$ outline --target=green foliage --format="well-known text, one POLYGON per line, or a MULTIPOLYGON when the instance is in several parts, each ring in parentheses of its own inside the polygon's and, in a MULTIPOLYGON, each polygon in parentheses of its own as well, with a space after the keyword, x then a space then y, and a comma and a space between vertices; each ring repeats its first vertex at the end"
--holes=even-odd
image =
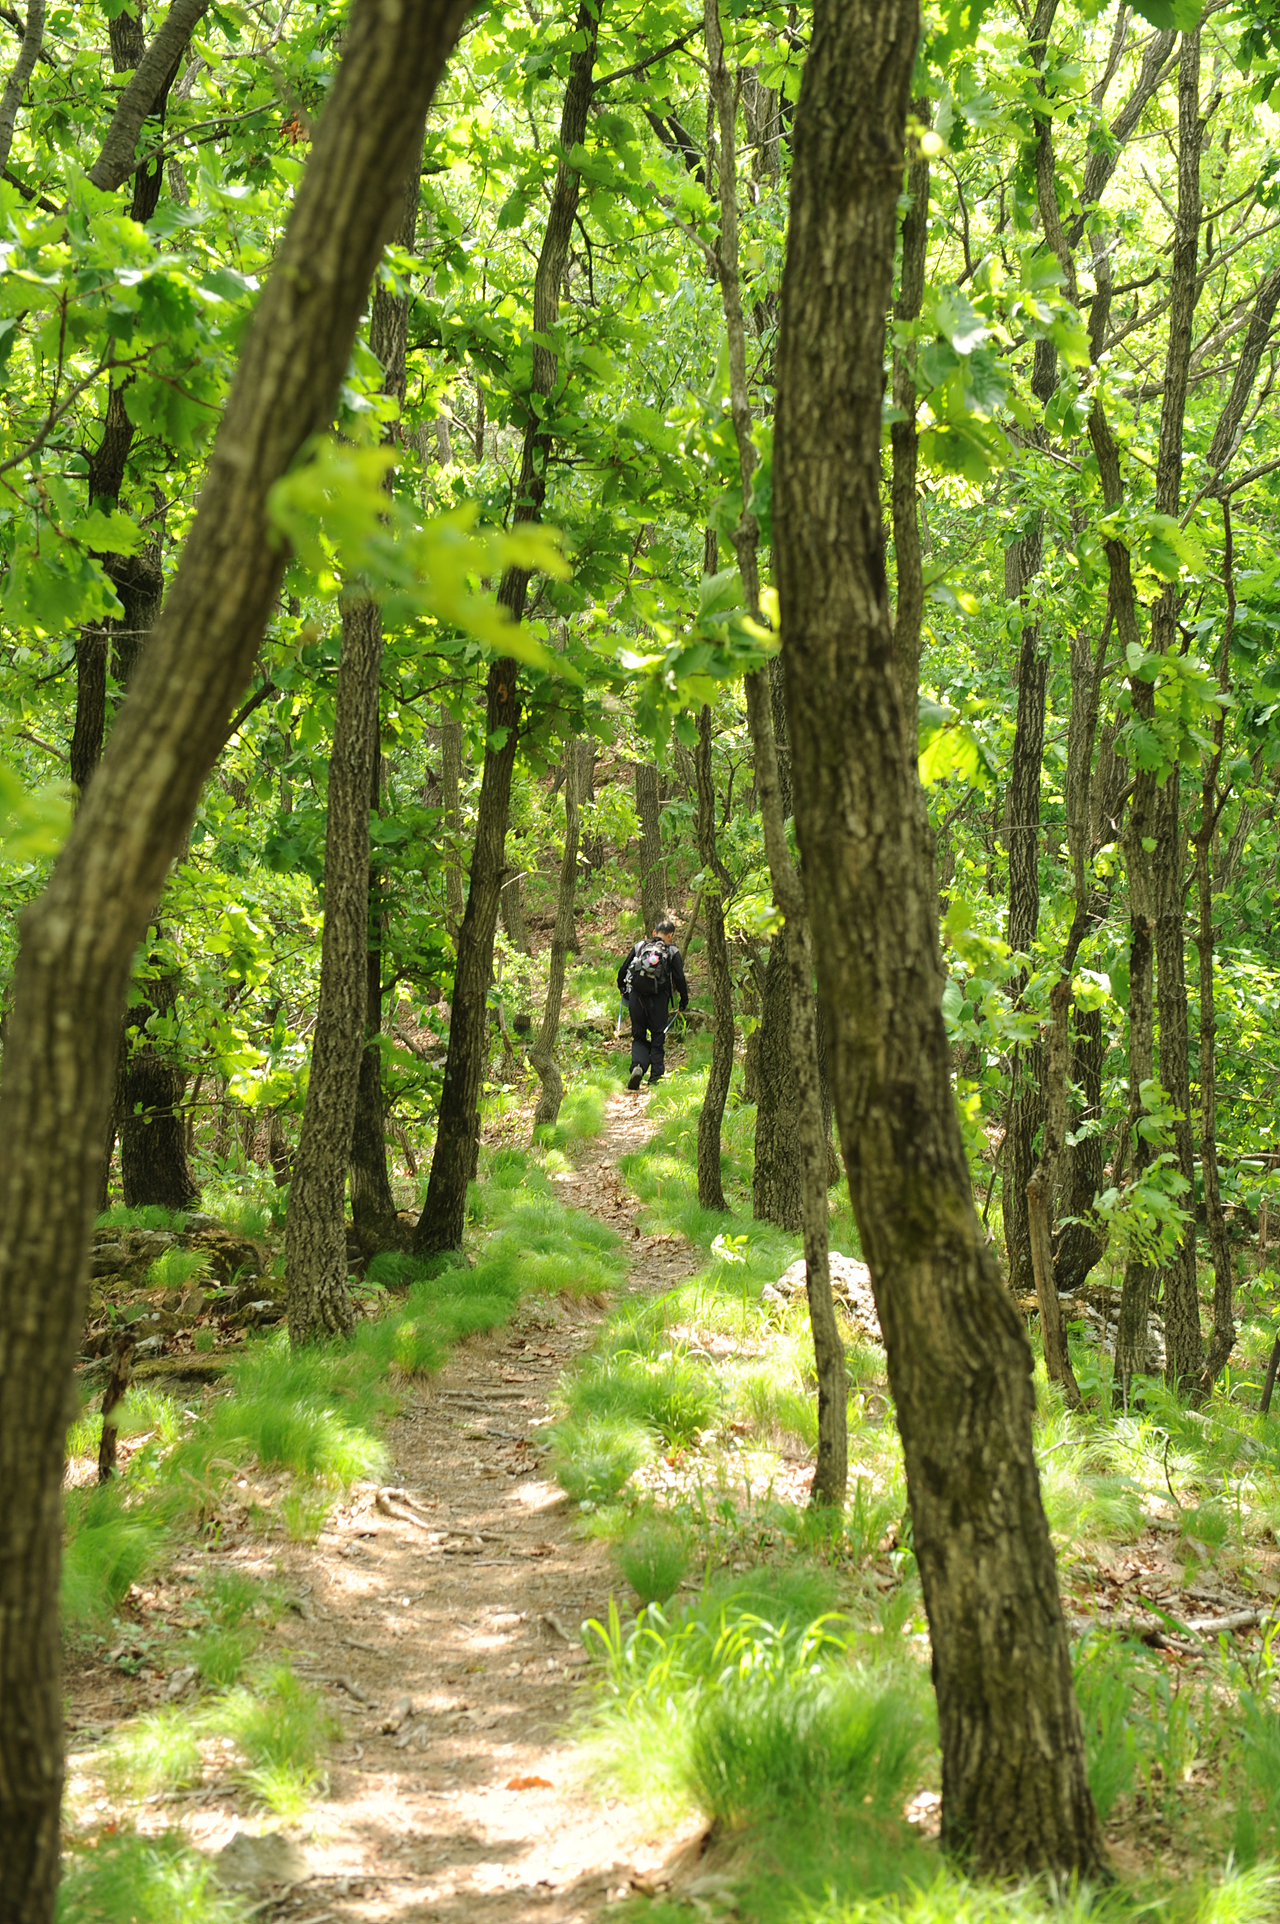
POLYGON ((172 1248, 165 1251, 148 1266, 147 1280, 150 1285, 173 1290, 183 1289, 198 1278, 203 1278, 209 1273, 210 1261, 207 1251, 172 1248))
POLYGON ((160 1205, 127 1206, 122 1203, 115 1203, 95 1218, 95 1227, 100 1228, 143 1229, 153 1231, 166 1231, 179 1234, 185 1230, 188 1218, 184 1212, 170 1210, 160 1205))
POLYGON ((652 1603, 666 1604, 680 1586, 690 1567, 690 1549, 686 1533, 677 1525, 656 1517, 645 1519, 615 1547, 615 1556, 621 1573, 636 1594, 642 1607, 652 1603))
POLYGON ((246 1913, 243 1903, 216 1884, 208 1856, 191 1849, 179 1832, 144 1837, 126 1828, 74 1843, 58 1891, 57 1924, 240 1924, 246 1913))
POLYGON ((240 1685, 213 1703, 202 1721, 211 1733, 231 1738, 246 1759, 244 1782, 267 1805, 284 1817, 294 1818, 323 1783, 319 1761, 326 1746, 341 1734, 339 1725, 317 1690, 299 1680, 285 1664, 269 1668, 251 1689, 240 1685))
POLYGON ((574 1502, 596 1506, 617 1496, 637 1469, 654 1454, 651 1434, 636 1420, 614 1416, 589 1416, 580 1420, 570 1419, 555 1425, 550 1433, 553 1448, 552 1467, 559 1482, 574 1502))
POLYGON ((62 1573, 61 1605, 64 1624, 74 1630, 96 1629, 108 1622, 132 1585, 149 1573, 161 1554, 168 1530, 156 1512, 130 1505, 118 1479, 107 1484, 67 1491, 64 1501, 66 1533, 62 1573))

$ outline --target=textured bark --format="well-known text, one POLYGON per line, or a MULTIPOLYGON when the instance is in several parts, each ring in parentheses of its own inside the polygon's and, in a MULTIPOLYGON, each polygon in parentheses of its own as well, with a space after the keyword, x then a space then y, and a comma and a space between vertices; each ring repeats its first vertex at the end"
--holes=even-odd
POLYGON ((721 1130, 733 1063, 736 1038, 732 981, 724 918, 724 902, 731 880, 716 847, 716 801, 712 765, 712 716, 709 704, 700 710, 698 744, 694 759, 697 800, 697 831, 699 854, 706 876, 702 895, 706 920, 706 952, 713 1007, 712 1057, 698 1123, 697 1154, 698 1195, 700 1207, 725 1211, 721 1163, 721 1130))
POLYGON ((540 1092, 534 1115, 534 1125, 556 1123, 563 1099, 563 1082, 555 1057, 563 996, 567 960, 574 934, 574 910, 578 861, 579 820, 578 787, 580 761, 576 739, 565 743, 564 758, 565 838, 549 961, 549 971, 543 1018, 539 1033, 529 1052, 529 1059, 539 1076, 540 1092))
MULTIPOLYGON (((1201 1398, 1207 1397, 1217 1376, 1226 1365, 1235 1343, 1233 1266, 1221 1198, 1216 1139, 1216 1023, 1214 965, 1213 891, 1210 855, 1223 800, 1218 783, 1226 713, 1221 709, 1214 723, 1214 749, 1203 771, 1200 816, 1194 839, 1198 915, 1199 999, 1199 1075, 1201 1102, 1200 1153, 1207 1235, 1214 1269, 1213 1326, 1199 1390, 1201 1398)), ((1230 653, 1235 621, 1234 544, 1229 500, 1223 502, 1223 575, 1226 604, 1226 616, 1219 658, 1219 685, 1226 693, 1230 685, 1230 653)))
MULTIPOLYGON (((892 397, 897 414, 890 431, 892 458, 891 500, 897 594, 894 619, 895 649, 902 692, 905 724, 910 735, 916 730, 924 594, 922 556, 917 512, 918 460, 916 354, 914 344, 894 347, 892 397)), ((918 148, 908 167, 906 189, 910 201, 902 222, 902 254, 898 296, 894 306, 894 320, 906 324, 918 319, 923 301, 928 233, 930 178, 928 159, 918 148)), ((929 122, 929 101, 923 97, 913 102, 913 112, 923 125, 929 122)))
MULTIPOLYGON (((794 1128, 795 1155, 791 1172, 804 1244, 807 1295, 818 1385, 818 1444, 810 1502, 843 1507, 847 1486, 847 1377, 830 1284, 826 1141, 822 1129, 812 957, 803 884, 786 840, 785 825, 790 783, 788 753, 785 795, 773 719, 776 678, 763 668, 746 676, 745 691, 757 791, 773 897, 784 918, 784 933, 771 944, 770 967, 776 999, 785 993, 790 1018, 771 1059, 762 1051, 759 1060, 761 1091, 757 1115, 756 1168, 761 1171, 761 1128, 764 1124, 764 1173, 753 1175, 753 1211, 758 1217, 761 1179, 778 1190, 783 1179, 778 1124, 784 1117, 794 1128)), ((704 0, 704 35, 718 143, 717 180, 720 226, 715 254, 727 332, 730 400, 739 460, 744 510, 732 536, 748 609, 760 619, 759 528, 748 506, 756 461, 746 373, 746 337, 741 303, 737 209, 737 164, 734 89, 725 58, 718 0, 704 0)))
POLYGON ((1049 1381, 1060 1385, 1070 1407, 1079 1408, 1082 1399, 1069 1356, 1054 1272, 1052 1245, 1053 1213, 1065 1141, 1067 1108, 1067 1080, 1071 979, 1068 972, 1055 984, 1050 997, 1050 1030, 1046 1059, 1044 1139, 1041 1158, 1027 1186, 1028 1220, 1045 1363, 1049 1381))
POLYGON ((666 912, 666 882, 662 859, 659 776, 655 765, 636 763, 634 772, 637 816, 640 828, 638 863, 638 888, 641 917, 645 932, 651 932, 666 912))
POLYGON ((296 1347, 327 1333, 348 1331, 354 1318, 348 1292, 344 1201, 367 1012, 368 949, 369 807, 376 753, 379 677, 383 642, 380 612, 371 600, 359 599, 344 606, 333 741, 329 767, 321 970, 307 1094, 290 1189, 285 1244, 290 1341, 296 1347))
POLYGON ((108 1482, 116 1471, 118 1436, 118 1413, 131 1385, 136 1337, 132 1331, 126 1331, 117 1341, 110 1377, 103 1395, 101 1408, 102 1426, 98 1456, 98 1482, 108 1482))
MULTIPOLYGON (((1026 621, 1022 627, 1018 669, 1018 697, 1014 738, 1005 808, 1005 834, 1008 857, 1008 910, 1005 935, 1017 954, 1028 954, 1037 934, 1040 901, 1039 878, 1040 797, 1048 668, 1047 652, 1040 647, 1039 621, 1026 621)), ((1002 1209, 1010 1291, 1019 1298, 1036 1288, 1026 1191, 1035 1167, 1035 1140, 1044 1115, 1043 1052, 1038 1045, 1014 1050, 1006 1112, 1002 1209)), ((1022 606, 1042 560, 1042 538, 1038 527, 1005 550, 1006 598, 1022 606)), ((1019 1003, 1028 974, 1023 968, 1010 985, 1012 1000, 1019 1003)))
POLYGON ((752 1178, 752 1212, 754 1220, 767 1221, 796 1233, 801 1229, 803 1218, 802 1176, 798 1137, 797 1080, 792 1059, 792 1017, 785 933, 780 931, 770 941, 753 1063, 754 1098, 757 1105, 752 1178))
POLYGON ((513 948, 525 956, 532 956, 533 950, 523 897, 521 872, 517 869, 502 886, 500 897, 500 916, 504 931, 513 948))
MULTIPOLYGON (((489 1025, 486 999, 491 977, 520 708, 517 661, 505 657, 491 664, 486 689, 486 744, 466 907, 457 937, 449 1043, 427 1198, 414 1234, 414 1248, 422 1254, 462 1247, 467 1189, 477 1165, 480 1123, 479 1106, 489 1025)), ((533 290, 533 395, 550 397, 558 381, 556 354, 536 339, 549 333, 558 321, 560 293, 580 192, 580 177, 567 158, 586 133, 599 24, 600 0, 580 0, 559 135, 559 158, 533 290)), ((530 405, 513 524, 537 522, 544 504, 551 437, 542 426, 544 410, 530 405)), ((496 600, 517 623, 524 615, 529 577, 527 570, 512 565, 505 571, 496 600)))
POLYGON ((0 171, 7 167, 18 113, 28 81, 34 69, 41 49, 45 14, 44 0, 28 0, 24 28, 18 56, 0 101, 0 171))
POLYGON ((2 1924, 50 1924, 57 1877, 63 1746, 58 1605, 63 1456, 74 1352, 83 1325, 88 1248, 129 970, 171 861, 183 844, 198 798, 273 611, 287 556, 266 518, 266 494, 312 436, 328 424, 405 171, 418 160, 426 107, 466 12, 465 0, 406 8, 384 0, 355 0, 341 69, 329 95, 286 232, 247 333, 180 566, 131 692, 43 896, 24 911, 0 1093, 0 1469, 0 1856, 2 1924))
MULTIPOLYGON (((365 1041, 359 1064, 350 1155, 350 1191, 352 1226, 364 1253, 407 1245, 410 1229, 398 1219, 389 1174, 386 1138, 386 1107, 382 1079, 382 948, 384 920, 380 866, 370 859, 367 880, 365 1041)), ((370 347, 384 370, 383 392, 403 406, 407 383, 407 331, 410 296, 379 281, 370 306, 370 347)), ((369 807, 376 814, 381 807, 382 783, 380 705, 375 667, 375 684, 366 719, 371 730, 369 807)), ((400 247, 412 251, 416 238, 420 182, 412 173, 404 185, 400 222, 394 239, 400 247)), ((383 435, 388 444, 397 445, 403 436, 398 421, 383 435)), ((371 618, 381 623, 376 608, 371 618)))
MULTIPOLYGON (((1169 324, 1154 501, 1156 512, 1177 517, 1181 503, 1185 406, 1198 290, 1196 271, 1201 210, 1200 165, 1203 130, 1199 107, 1200 39, 1198 32, 1182 35, 1178 82, 1178 194, 1171 267, 1169 324)), ((1174 1108, 1173 1149, 1190 1200, 1194 1193, 1194 1134, 1192 1121, 1183 917, 1183 871, 1187 836, 1181 819, 1179 769, 1176 762, 1157 799, 1153 868, 1158 984, 1160 1081, 1174 1108)), ((1167 1382, 1174 1390, 1198 1384, 1205 1360, 1196 1281, 1196 1232, 1193 1212, 1165 1274, 1164 1301, 1167 1382)), ((1163 656, 1179 650, 1177 588, 1170 583, 1152 608, 1151 647, 1163 656)))
POLYGON ((135 171, 137 142, 147 118, 154 113, 167 92, 192 35, 208 8, 209 0, 172 0, 160 28, 137 62, 133 76, 120 97, 100 153, 87 175, 91 183, 102 191, 114 191, 135 171))
POLYGON ((820 988, 831 1031, 832 1076, 854 1207, 873 1278, 906 1465, 915 1544, 930 1624, 943 1760, 943 1845, 1001 1877, 1042 1870, 1105 1877, 1104 1848, 1089 1793, 1068 1645, 1032 1447, 1033 1393, 1029 1344, 978 1223, 951 1092, 931 855, 914 800, 893 651, 879 496, 885 317, 889 302, 907 106, 919 23, 915 0, 818 0, 798 107, 780 347, 774 483, 775 530, 800 843, 811 893, 820 988))
POLYGON ((137 1036, 124 1061, 121 1095, 121 1167, 124 1201, 130 1207, 157 1205, 174 1210, 189 1209, 199 1201, 199 1192, 188 1162, 185 1123, 181 1106, 186 1086, 186 1073, 180 1059, 146 1037, 146 1025, 153 1015, 168 1016, 176 1005, 180 982, 176 974, 167 974, 149 984, 149 1000, 129 1010, 125 1028, 137 1036))
POLYGON ((441 709, 441 788, 445 827, 448 836, 445 873, 447 925, 455 938, 463 916, 465 904, 462 869, 460 865, 459 846, 461 834, 460 787, 462 760, 462 725, 441 709))
MULTIPOLYGON (((1084 1219, 1091 1212, 1101 1189, 1105 1162, 1103 1135, 1099 1132, 1085 1136, 1068 1149, 1063 1197, 1063 1215, 1076 1219, 1062 1224, 1054 1244, 1055 1283, 1060 1294, 1080 1289, 1106 1249, 1104 1238, 1084 1219)), ((1075 1008, 1070 1074, 1080 1100, 1073 1127, 1077 1130, 1086 1122, 1100 1123, 1102 1114, 1102 1073, 1105 1051, 1102 1009, 1083 1010, 1075 1008)))

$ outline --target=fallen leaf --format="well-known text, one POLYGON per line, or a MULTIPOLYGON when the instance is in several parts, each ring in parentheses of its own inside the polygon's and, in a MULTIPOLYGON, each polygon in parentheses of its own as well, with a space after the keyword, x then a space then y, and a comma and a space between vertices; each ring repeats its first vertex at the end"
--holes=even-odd
POLYGON ((508 1781, 505 1787, 509 1790, 520 1791, 539 1788, 554 1788, 549 1780, 537 1775, 517 1775, 508 1781))

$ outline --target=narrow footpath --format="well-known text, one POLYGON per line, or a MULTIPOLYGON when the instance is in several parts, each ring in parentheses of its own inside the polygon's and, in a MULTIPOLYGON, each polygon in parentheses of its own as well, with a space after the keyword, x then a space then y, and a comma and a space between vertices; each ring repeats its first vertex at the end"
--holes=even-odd
MULTIPOLYGON (((467 1342, 431 1382, 414 1387, 386 1437, 394 1459, 384 1484, 359 1486, 313 1545, 251 1542, 225 1559, 229 1566, 280 1578, 296 1603, 272 1635, 300 1676, 324 1687, 346 1733, 329 1762, 329 1787, 298 1841, 258 1818, 221 1782, 190 1794, 181 1821, 190 1841, 218 1857, 221 1876, 240 1878, 260 1918, 331 1924, 369 1920, 576 1924, 656 1875, 680 1839, 646 1832, 635 1811, 585 1798, 573 1780, 564 1732, 588 1663, 578 1630, 586 1618, 605 1619, 616 1578, 605 1548, 574 1533, 565 1497, 543 1474, 537 1444, 557 1380, 595 1335, 603 1310, 565 1300, 530 1307, 503 1330, 467 1342)), ((566 1201, 607 1221, 632 1244, 632 1279, 650 1288, 665 1289, 691 1270, 691 1251, 676 1238, 640 1235, 637 1204, 617 1175, 616 1160, 652 1135, 644 1097, 612 1097, 601 1135, 581 1146, 574 1171, 558 1178, 566 1201)))

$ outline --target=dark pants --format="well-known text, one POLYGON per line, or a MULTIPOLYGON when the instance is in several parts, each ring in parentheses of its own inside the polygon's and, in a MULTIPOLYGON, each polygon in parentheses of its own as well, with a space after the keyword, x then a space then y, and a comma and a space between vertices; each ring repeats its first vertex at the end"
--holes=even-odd
POLYGON ((646 996, 634 989, 627 1001, 632 1025, 631 1069, 649 1070, 651 1083, 662 1077, 664 1070, 664 1034, 668 1018, 669 1002, 667 997, 646 996))

